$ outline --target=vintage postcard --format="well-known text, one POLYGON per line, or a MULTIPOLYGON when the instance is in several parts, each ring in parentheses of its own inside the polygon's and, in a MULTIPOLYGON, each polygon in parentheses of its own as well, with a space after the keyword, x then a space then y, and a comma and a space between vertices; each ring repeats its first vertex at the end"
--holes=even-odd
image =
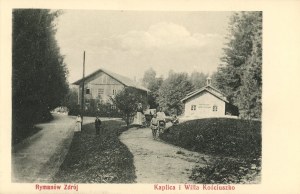
POLYGON ((38 1, 1 1, 1 100, 5 111, 1 115, 1 158, 6 158, 1 164, 1 182, 0 193, 90 193, 255 193, 299 193, 299 144, 296 117, 299 79, 297 75, 299 59, 299 27, 293 22, 300 18, 299 1, 226 2, 190 1, 159 2, 83 1, 42 2, 38 1))

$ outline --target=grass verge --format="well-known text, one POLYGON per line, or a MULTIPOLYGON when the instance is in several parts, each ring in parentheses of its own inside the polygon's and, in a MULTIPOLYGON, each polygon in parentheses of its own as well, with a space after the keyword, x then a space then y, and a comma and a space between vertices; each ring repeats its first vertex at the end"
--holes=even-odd
POLYGON ((256 184, 260 182, 261 164, 261 159, 241 158, 228 158, 222 157, 220 158, 214 158, 204 167, 197 167, 193 168, 192 173, 190 179, 197 183, 206 184, 256 184))
POLYGON ((89 124, 83 126, 83 130, 80 132, 75 132, 69 151, 57 174, 53 177, 53 182, 91 183, 131 183, 135 181, 135 168, 133 164, 133 156, 126 146, 119 141, 118 136, 124 131, 128 129, 123 126, 125 123, 121 121, 103 121, 102 123, 103 135, 96 135, 94 125, 93 123, 89 124))
POLYGON ((192 172, 190 178, 196 182, 208 184, 215 183, 221 183, 225 184, 230 183, 257 183, 257 179, 260 175, 261 167, 261 122, 257 121, 251 121, 223 118, 209 118, 205 119, 202 119, 190 121, 171 127, 168 133, 162 134, 161 138, 167 142, 190 150, 208 154, 214 156, 207 164, 205 167, 195 167, 192 172))

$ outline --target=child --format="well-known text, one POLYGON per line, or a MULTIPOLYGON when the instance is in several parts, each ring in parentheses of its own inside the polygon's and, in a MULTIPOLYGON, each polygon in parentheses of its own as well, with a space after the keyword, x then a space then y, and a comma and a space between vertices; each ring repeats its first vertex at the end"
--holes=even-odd
POLYGON ((98 116, 96 116, 95 123, 96 135, 98 135, 100 133, 101 121, 98 116))
POLYGON ((158 126, 158 122, 156 112, 153 116, 153 117, 150 122, 150 127, 152 130, 153 139, 156 139, 156 135, 158 126))

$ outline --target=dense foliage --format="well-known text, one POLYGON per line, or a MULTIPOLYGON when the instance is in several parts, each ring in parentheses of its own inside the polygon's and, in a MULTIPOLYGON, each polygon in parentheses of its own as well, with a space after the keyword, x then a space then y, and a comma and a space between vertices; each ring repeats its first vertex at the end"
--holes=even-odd
POLYGON ((147 103, 147 100, 145 95, 144 95, 139 91, 134 88, 129 87, 125 87, 124 89, 116 94, 114 98, 111 98, 111 99, 113 103, 122 113, 123 117, 125 120, 127 125, 129 125, 130 121, 130 120, 136 113, 138 103, 142 103, 143 107, 146 107, 147 103))
POLYGON ((184 148, 191 150, 205 153, 210 154, 222 156, 237 157, 255 157, 261 155, 261 121, 252 121, 235 119, 223 118, 206 118, 208 119, 203 119, 188 121, 176 126, 172 126, 169 130, 169 133, 163 134, 161 138, 166 141, 184 148))
POLYGON ((63 58, 60 53, 59 48, 55 39, 55 19, 60 13, 44 9, 16 9, 13 11, 12 66, 12 93, 13 125, 13 142, 30 132, 34 123, 51 119, 50 110, 60 105, 68 89, 68 86, 66 81, 67 71, 63 58))
POLYGON ((66 94, 62 103, 62 107, 63 106, 67 107, 69 111, 69 115, 76 115, 80 114, 80 105, 78 103, 78 89, 74 88, 70 88, 67 94, 66 94))
POLYGON ((110 103, 108 102, 104 102, 97 99, 91 99, 90 102, 89 106, 87 106, 83 113, 84 116, 90 116, 94 117, 98 116, 103 117, 116 117, 114 118, 122 117, 122 114, 119 109, 110 103))
POLYGON ((261 118, 261 105, 262 85, 262 12, 238 12, 232 16, 229 28, 228 42, 224 50, 224 55, 222 58, 222 63, 219 68, 216 77, 218 87, 228 95, 230 101, 239 107, 241 116, 247 118, 261 118))
POLYGON ((194 86, 192 84, 188 79, 188 75, 185 73, 170 73, 167 79, 163 81, 163 82, 159 90, 158 100, 159 104, 167 113, 180 115, 183 111, 183 104, 180 100, 184 98, 188 93, 194 90, 194 86))
MULTIPOLYGON (((144 86, 150 90, 148 94, 148 103, 150 106, 150 108, 156 108, 159 106, 161 106, 167 114, 183 114, 183 105, 180 101, 185 95, 195 89, 199 89, 206 86, 206 81, 209 75, 201 72, 194 71, 189 75, 185 73, 176 73, 173 71, 171 71, 166 79, 157 76, 156 72, 151 68, 146 70, 143 77, 142 82, 144 86)), ((215 73, 212 73, 212 83, 215 87, 216 83, 215 73)))
POLYGON ((120 142, 118 137, 127 127, 120 127, 125 123, 120 121, 102 121, 103 135, 95 135, 95 130, 94 123, 88 124, 83 126, 83 131, 75 133, 68 153, 58 172, 53 178, 53 182, 61 182, 65 183, 69 182, 74 183, 131 183, 135 181, 135 168, 133 164, 133 156, 126 146, 120 142))
POLYGON ((151 109, 152 108, 156 108, 160 105, 158 103, 159 89, 162 84, 163 80, 163 78, 161 77, 156 77, 156 72, 151 68, 147 70, 146 70, 144 74, 144 76, 142 80, 144 86, 150 90, 148 94, 148 103, 151 109))
POLYGON ((239 158, 220 158, 212 160, 210 164, 204 167, 196 167, 192 170, 192 174, 190 178, 197 183, 206 184, 234 184, 238 183, 241 184, 258 183, 260 182, 261 162, 260 158, 256 159, 252 159, 246 158, 247 159, 239 158))
POLYGON ((189 79, 190 83, 191 82, 195 89, 199 89, 205 86, 206 86, 206 79, 210 76, 207 74, 205 74, 201 72, 202 73, 195 71, 193 71, 190 76, 189 79))
POLYGON ((208 118, 184 122, 176 126, 172 126, 167 133, 162 134, 161 137, 163 140, 175 145, 191 150, 211 155, 213 156, 211 160, 206 162, 206 167, 201 166, 195 167, 190 178, 195 182, 204 184, 221 183, 227 184, 230 183, 255 183, 260 182, 256 180, 260 173, 261 169, 261 148, 262 144, 261 135, 261 121, 242 120, 223 118, 208 118))

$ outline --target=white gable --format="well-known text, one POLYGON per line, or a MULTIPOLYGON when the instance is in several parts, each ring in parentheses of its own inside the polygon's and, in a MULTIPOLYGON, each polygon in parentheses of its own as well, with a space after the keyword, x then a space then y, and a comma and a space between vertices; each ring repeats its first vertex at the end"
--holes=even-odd
POLYGON ((218 90, 209 85, 207 86, 206 86, 198 90, 196 90, 186 95, 187 96, 180 101, 184 102, 198 95, 199 94, 204 92, 204 91, 208 92, 217 97, 221 100, 222 100, 228 103, 228 102, 224 94, 218 90))
POLYGON ((208 117, 215 117, 224 116, 225 114, 225 110, 226 102, 222 99, 221 98, 216 96, 205 90, 203 90, 203 91, 199 93, 192 96, 185 100, 185 110, 184 115, 187 117, 197 117, 201 118, 208 117))

